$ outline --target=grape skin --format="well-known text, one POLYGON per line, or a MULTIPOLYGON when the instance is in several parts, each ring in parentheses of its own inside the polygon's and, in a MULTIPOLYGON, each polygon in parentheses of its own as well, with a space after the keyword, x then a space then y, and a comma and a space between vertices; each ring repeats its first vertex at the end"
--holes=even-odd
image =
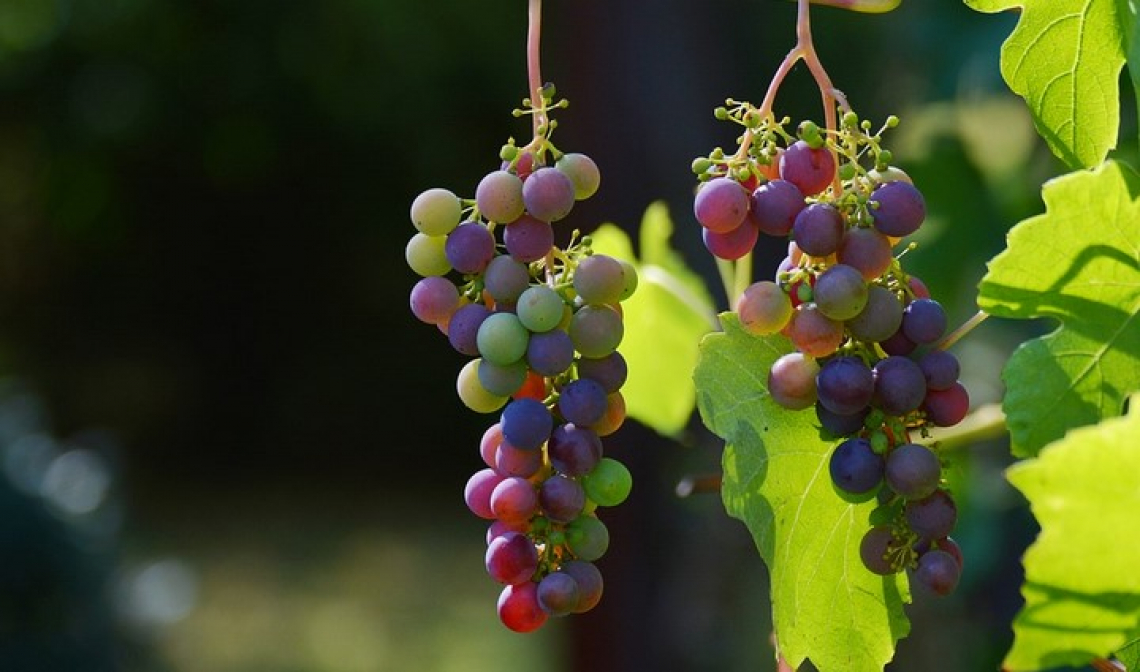
POLYGON ((540 220, 550 223, 558 221, 566 217, 571 211, 575 202, 575 185, 566 173, 551 166, 543 166, 532 172, 522 184, 522 197, 525 210, 532 216, 540 220))
POLYGON ((797 140, 785 149, 780 158, 779 165, 780 178, 795 184, 805 197, 814 196, 824 191, 834 180, 836 169, 835 159, 831 152, 824 147, 813 149, 805 140, 797 140))
POLYGON ((795 184, 786 180, 774 179, 755 188, 750 196, 751 204, 749 216, 761 232, 774 237, 783 237, 791 233, 796 217, 805 206, 804 195, 795 184))
POLYGON ((716 233, 726 233, 736 229, 744 222, 750 207, 748 192, 736 181, 727 177, 716 177, 700 185, 694 199, 694 215, 697 220, 706 230, 716 233))
POLYGON ((919 500, 931 494, 937 489, 941 475, 941 465, 936 455, 929 449, 918 444, 903 444, 891 450, 886 460, 886 480, 891 489, 907 500, 919 500))

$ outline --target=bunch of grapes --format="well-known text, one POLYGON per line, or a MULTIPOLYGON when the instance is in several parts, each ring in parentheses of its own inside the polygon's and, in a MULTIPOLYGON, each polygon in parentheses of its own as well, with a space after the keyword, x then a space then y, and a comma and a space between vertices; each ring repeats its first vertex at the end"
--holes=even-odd
POLYGON ((879 505, 860 551, 868 570, 883 575, 907 570, 939 596, 951 593, 960 578, 962 553, 950 534, 957 520, 957 508, 944 482, 941 461, 934 448, 918 442, 931 428, 957 425, 968 412, 969 397, 959 378, 959 361, 939 346, 948 326, 945 312, 920 279, 904 271, 894 247, 921 227, 926 215, 925 199, 904 171, 891 165, 891 153, 879 145, 883 131, 898 124, 894 116, 876 133, 852 112, 844 113, 839 129, 827 132, 811 122, 800 123, 794 135, 772 118, 760 116, 749 104, 728 101, 732 108, 718 108, 718 117, 744 124, 748 140, 733 157, 718 149, 692 164, 699 181, 693 207, 709 252, 723 260, 736 260, 751 252, 761 234, 787 240, 788 250, 773 279, 753 282, 732 305, 744 330, 757 335, 784 334, 796 349, 776 360, 767 375, 768 390, 776 403, 793 411, 814 409, 822 435, 838 442, 830 458, 830 475, 838 495, 855 502, 878 498, 879 505))
MULTIPOLYGON (((597 165, 585 154, 560 152, 550 141, 553 120, 539 126, 534 140, 522 148, 509 141, 500 154, 501 164, 479 181, 472 199, 464 199, 441 187, 419 193, 410 209, 416 231, 406 248, 407 263, 421 277, 411 291, 411 310, 420 321, 437 326, 455 350, 471 358, 458 373, 457 392, 464 405, 479 413, 500 413, 481 438, 480 453, 485 466, 469 477, 463 497, 472 513, 489 522, 485 562, 488 574, 503 587, 497 605, 500 621, 514 632, 530 632, 540 627, 548 618, 590 611, 602 597, 603 581, 595 562, 608 550, 609 534, 596 509, 621 504, 631 491, 631 474, 621 462, 603 455, 602 439, 622 426, 627 413, 621 390, 627 375, 626 361, 617 349, 624 335, 622 303, 637 289, 637 273, 629 262, 591 251, 591 241, 574 230, 564 250, 555 245, 554 225, 567 218, 576 202, 593 196, 601 181, 597 165)), ((541 111, 554 105, 552 85, 542 88, 541 111)))

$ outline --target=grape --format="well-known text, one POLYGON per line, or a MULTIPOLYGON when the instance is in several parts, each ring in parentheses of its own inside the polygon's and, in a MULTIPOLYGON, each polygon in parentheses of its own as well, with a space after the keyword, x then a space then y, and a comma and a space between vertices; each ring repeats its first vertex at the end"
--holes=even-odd
POLYGON ((488 265, 484 273, 484 288, 496 301, 510 304, 516 302, 521 294, 529 285, 530 277, 526 264, 515 259, 508 255, 501 255, 494 258, 488 265))
MULTIPOLYGON (((581 514, 586 502, 586 493, 579 481, 555 474, 541 483, 539 491, 539 504, 546 517, 555 522, 567 523, 575 519, 581 514)), ((541 460, 541 453, 536 450, 535 454, 539 455, 541 460)))
POLYGON ((932 343, 940 338, 944 334, 946 327, 946 318, 942 305, 932 299, 915 299, 908 304, 904 310, 902 329, 905 336, 911 341, 917 344, 925 344, 932 343))
POLYGON ((624 327, 621 315, 611 306, 600 306, 586 305, 577 310, 571 319, 568 331, 577 351, 585 357, 598 358, 608 355, 617 349, 624 335, 624 327))
POLYGON ((516 399, 529 398, 541 401, 545 400, 547 396, 547 388, 545 377, 532 369, 528 371, 526 379, 520 388, 511 396, 516 399))
POLYGON ((947 351, 939 350, 933 350, 923 356, 918 363, 925 377, 927 387, 932 390, 946 390, 956 383, 960 374, 960 366, 957 357, 947 351))
POLYGON ((618 391, 625 383, 628 375, 628 367, 624 356, 616 350, 610 354, 600 358, 591 358, 583 357, 578 360, 577 371, 579 378, 586 378, 594 380, 600 384, 608 395, 618 391))
POLYGON ((528 215, 522 215, 505 226, 503 237, 504 244, 510 256, 523 263, 529 263, 542 259, 552 250, 554 242, 554 232, 550 223, 528 215))
POLYGON ((494 490, 505 478, 490 467, 479 470, 470 476, 465 486, 464 497, 467 507, 478 517, 489 520, 497 518, 490 506, 491 495, 494 490))
POLYGON ((785 330, 789 339, 801 352, 812 357, 821 358, 833 354, 843 342, 844 334, 843 324, 824 315, 814 303, 806 303, 798 306, 785 330))
POLYGON ((458 307, 460 299, 458 289, 450 280, 439 276, 422 277, 414 286, 410 294, 410 307, 412 312, 420 321, 430 324, 437 324, 448 318, 458 307))
POLYGON ((531 332, 546 332, 556 327, 562 320, 566 306, 565 302, 556 291, 545 285, 536 285, 528 287, 519 297, 515 310, 521 323, 531 332))
POLYGON ((613 392, 607 396, 607 408, 602 420, 590 427, 600 436, 607 436, 613 433, 622 426, 627 415, 627 411, 624 396, 619 392, 613 392))
POLYGON ((875 280, 889 269, 893 260, 891 245, 887 237, 872 228, 860 227, 852 227, 845 232, 836 253, 838 262, 857 268, 868 282, 875 280))
POLYGON ((571 477, 580 476, 591 471, 602 457, 602 443, 597 433, 593 430, 568 423, 556 426, 551 435, 548 446, 548 453, 551 464, 558 472, 571 477))
POLYGON ((532 334, 529 339, 525 359, 531 369, 542 376, 557 376, 564 372, 573 364, 575 352, 572 340, 567 332, 560 329, 554 329, 547 332, 532 334))
POLYGON ((942 550, 950 554, 955 560, 960 568, 964 568, 964 560, 961 548, 953 538, 948 536, 939 539, 935 539, 931 547, 942 550))
POLYGON ((486 542, 488 545, 496 538, 509 532, 526 533, 530 526, 529 521, 515 522, 510 523, 495 518, 488 527, 485 537, 486 542))
POLYGON ((771 236, 782 237, 791 233, 796 216, 805 206, 804 195, 795 184, 785 180, 775 179, 757 187, 751 194, 751 206, 749 216, 761 232, 771 236))
POLYGON ((909 501, 905 506, 905 515, 909 528, 922 539, 928 541, 945 537, 953 530, 957 519, 957 507, 949 493, 939 488, 926 497, 919 500, 909 501))
POLYGON ((791 318, 793 310, 790 298, 775 282, 765 280, 756 282, 748 286, 736 300, 735 309, 744 330, 755 335, 765 335, 779 332, 787 325, 791 318))
POLYGON ((504 365, 494 363, 479 358, 479 365, 477 371, 480 383, 490 394, 497 396, 511 396, 522 386, 526 379, 528 369, 526 363, 520 360, 504 365))
POLYGON ((855 338, 871 342, 880 342, 886 340, 901 328, 903 313, 903 305, 892 291, 880 285, 870 285, 868 289, 867 302, 860 314, 846 321, 846 327, 855 338))
POLYGON ((595 561, 604 555, 609 546, 609 531, 603 522, 593 515, 583 514, 569 523, 566 528, 566 543, 569 548, 576 558, 587 561, 595 561))
POLYGON ((603 418, 606 408, 606 393, 603 387, 597 382, 588 378, 582 378, 568 382, 561 390, 558 402, 558 410, 565 420, 578 426, 590 426, 598 422, 603 418))
POLYGON ((868 406, 871 401, 874 390, 874 378, 871 370, 860 358, 852 356, 841 356, 830 360, 823 364, 816 379, 816 384, 818 399, 823 406, 835 413, 849 415, 857 413, 868 406))
POLYGON ((716 233, 726 233, 738 228, 745 220, 750 207, 749 194, 736 180, 726 177, 717 177, 699 185, 694 200, 694 213, 697 220, 706 230, 716 233))
POLYGON ((759 237, 759 229, 750 221, 746 221, 734 229, 723 233, 715 232, 710 229, 702 229, 702 240, 707 250, 718 258, 726 260, 735 260, 744 256, 753 250, 759 237))
POLYGON ((839 444, 832 453, 829 463, 829 470, 831 478, 836 487, 847 493, 858 495, 867 494, 878 488, 883 479, 884 469, 884 459, 874 451, 869 440, 862 438, 850 438, 839 444))
POLYGON ((866 304, 868 296, 868 287, 861 273, 852 267, 841 264, 835 264, 818 276, 814 288, 814 300, 820 312, 833 320, 842 321, 853 318, 861 312, 866 304))
POLYGON ((767 380, 768 391, 776 403, 785 408, 792 410, 799 410, 811 407, 817 401, 816 378, 820 368, 816 360, 799 351, 780 356, 771 366, 767 380))
POLYGON ((479 381, 478 370, 480 363, 480 359, 471 359, 464 365, 457 377, 457 393, 464 405, 477 413, 489 413, 503 407, 510 397, 495 395, 486 390, 479 381))
POLYGON ((625 267, 615 258, 607 255, 596 254, 583 258, 579 263, 573 278, 574 289, 585 304, 612 304, 621 301, 626 288, 625 283, 625 267))
POLYGON ((528 520, 538 511, 538 498, 534 486, 526 478, 515 476, 506 477, 491 490, 490 505, 495 517, 506 521, 515 522, 528 520))
POLYGON ((496 450, 494 468, 496 472, 505 477, 515 476, 529 479, 540 471, 543 465, 542 451, 534 450, 525 450, 512 446, 509 442, 501 441, 496 450))
POLYGON ((538 602, 537 593, 537 584, 530 581, 518 584, 505 586, 500 595, 497 602, 497 610, 500 620, 506 627, 515 632, 524 633, 535 631, 545 623, 549 617, 538 602))
POLYGON ((519 448, 527 450, 536 450, 542 446, 550 436, 553 428, 553 418, 548 408, 540 401, 527 398, 511 400, 502 411, 500 421, 504 440, 519 448))
POLYGON ((423 277, 447 275, 453 268, 446 255, 446 246, 447 236, 431 236, 421 233, 415 233, 407 243, 405 251, 405 258, 408 265, 416 274, 423 277))
POLYGON ((522 180, 516 175, 504 170, 497 170, 489 173, 482 178, 476 188, 475 200, 477 209, 482 216, 494 222, 503 223, 513 222, 523 215, 524 209, 522 180))
POLYGON ((945 550, 933 549, 919 556, 917 566, 914 572, 917 582, 939 596, 945 596, 953 592, 960 580, 961 568, 953 556, 945 550))
POLYGON ((875 526, 863 535, 860 545, 860 557, 865 567, 870 571, 879 575, 889 575, 897 571, 888 557, 894 538, 891 528, 886 526, 875 526))
POLYGON ((813 203, 800 211, 794 221, 792 235, 798 247, 806 254, 817 257, 826 257, 836 252, 844 235, 844 223, 842 214, 833 205, 826 203, 813 203))
POLYGON ((548 574, 539 581, 537 591, 538 601, 543 610, 551 616, 562 616, 572 613, 577 606, 579 599, 579 590, 578 585, 574 578, 563 572, 556 571, 548 574))
POLYGON ((931 298, 931 294, 924 282, 920 279, 912 275, 908 280, 908 287, 915 298, 931 298))
POLYGON ((452 231, 446 238, 445 249, 446 258, 451 266, 460 273, 467 274, 477 274, 482 272, 494 256, 496 243, 493 234, 481 223, 468 221, 461 224, 452 231))
POLYGON ((835 413, 817 401, 815 408, 818 419, 824 432, 834 437, 844 437, 853 435, 863 429, 865 420, 870 411, 870 407, 865 407, 860 411, 853 414, 839 414, 835 413))
POLYGON ((962 421, 968 413, 970 402, 968 392, 960 382, 956 382, 945 390, 928 390, 922 407, 926 414, 927 419, 936 426, 947 427, 955 425, 962 421))
POLYGON ((603 593, 604 584, 602 575, 594 563, 583 560, 568 560, 563 562, 559 570, 574 578, 579 588, 579 601, 573 613, 584 613, 594 608, 600 600, 603 593))
POLYGON ((478 356, 477 334, 479 327, 486 318, 491 315, 491 311, 481 303, 469 303, 459 307, 451 316, 448 329, 448 339, 453 348, 459 353, 473 357, 478 356))
POLYGON ((516 532, 507 532, 492 539, 485 553, 485 563, 488 574, 496 581, 502 584, 513 585, 529 581, 538 568, 538 557, 537 550, 533 543, 526 535, 516 532))
POLYGON ((631 491, 632 483, 632 477, 628 469, 621 463, 609 457, 603 457, 592 470, 582 476, 582 485, 588 498, 599 506, 608 507, 616 506, 626 500, 631 491))
POLYGON ((522 194, 525 210, 533 217, 546 222, 554 222, 565 218, 571 211, 575 202, 575 185, 566 173, 552 166, 543 166, 534 171, 523 181, 522 194))
POLYGON ((897 355, 904 356, 909 354, 915 350, 918 345, 907 337, 903 331, 900 318, 900 325, 898 330, 888 338, 879 342, 880 347, 889 355, 897 355))
POLYGON ((895 181, 903 181, 913 183, 911 178, 906 172, 899 168, 894 166, 889 166, 883 170, 875 169, 868 171, 868 177, 876 183, 883 183, 895 181))
POLYGON ((600 171, 595 162, 584 153, 565 153, 556 161, 555 167, 567 175, 573 184, 575 199, 579 201, 584 200, 595 194, 600 185, 600 171))
POLYGON ((485 318, 480 325, 476 334, 477 347, 481 356, 487 361, 504 365, 520 360, 525 355, 530 333, 514 313, 493 313, 485 318))
POLYGON ((419 194, 413 201, 410 211, 411 221, 417 230, 430 236, 443 236, 453 230, 460 222, 462 205, 458 197, 452 191, 442 188, 431 188, 419 194))
POLYGON ((919 408, 926 394, 926 386, 925 377, 917 364, 904 356, 889 356, 876 363, 873 369, 874 379, 874 405, 888 415, 903 416, 919 408))
POLYGON ((886 481, 893 491, 908 500, 919 500, 929 495, 937 489, 941 475, 941 466, 937 456, 927 447, 916 444, 903 444, 891 450, 886 459, 886 481))
POLYGON ((805 197, 817 195, 825 190, 834 180, 836 169, 835 158, 826 147, 812 148, 805 140, 798 140, 784 150, 779 162, 780 178, 796 185, 805 197))
POLYGON ((636 268, 630 261, 623 259, 617 259, 623 270, 623 286, 619 301, 624 301, 632 296, 635 292, 639 283, 638 273, 636 268))
POLYGON ((880 232, 888 236, 900 238, 915 232, 922 224, 926 215, 925 204, 922 194, 913 184, 902 180, 884 183, 873 191, 868 204, 874 227, 880 232))
POLYGON ((480 440, 480 454, 485 464, 489 467, 494 467, 495 463, 495 455, 498 447, 502 440, 501 425, 497 422, 488 427, 484 432, 480 440))

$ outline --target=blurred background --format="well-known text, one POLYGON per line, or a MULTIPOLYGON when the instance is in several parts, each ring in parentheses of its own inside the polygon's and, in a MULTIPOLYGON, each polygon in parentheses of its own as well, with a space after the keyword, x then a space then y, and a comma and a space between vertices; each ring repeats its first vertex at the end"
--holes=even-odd
MULTIPOLYGON (((725 515, 717 494, 676 495, 686 476, 718 473, 721 445, 695 419, 681 436, 663 437, 631 419, 606 445, 635 475, 629 501, 605 513, 613 543, 599 564, 608 583, 600 607, 525 636, 508 632, 494 616, 498 589, 482 569, 485 525, 464 507, 462 486, 481 463, 476 445, 489 420, 463 408, 453 389, 463 357, 409 312, 407 297, 415 278, 403 259, 414 195, 436 185, 470 196, 508 138, 530 132, 511 112, 526 94, 524 0, 321 0, 0 0, 0 668, 6 672, 249 672, 716 671, 773 670, 765 569, 744 526, 725 515)), ((601 192, 570 215, 583 232, 608 221, 634 234, 648 204, 665 201, 677 226, 673 243, 724 300, 691 212, 691 159, 735 142, 735 128, 711 116, 727 96, 760 102, 775 67, 793 44, 795 5, 783 0, 625 0, 545 3, 542 72, 570 102, 554 140, 560 148, 592 155, 603 171, 601 192)), ((975 14, 959 2, 906 1, 894 13, 873 17, 818 7, 813 13, 817 47, 834 81, 865 119, 903 118, 887 145, 925 193, 931 215, 907 261, 959 323, 974 313, 974 288, 1012 223, 1041 211, 1039 184, 1062 170, 1039 142, 1020 100, 1011 97, 998 74, 998 48, 1017 17, 975 14)), ((1002 478, 1009 447, 998 438, 954 455, 966 573, 955 595, 910 606, 913 629, 888 669, 896 672, 996 670, 1013 636, 1008 625, 1020 603, 1018 558, 1036 531, 1021 498, 1002 478)), ((1049 325, 989 321, 956 347, 976 405, 1000 399, 1000 365, 1016 345, 1049 325)), ((775 109, 793 118, 820 118, 818 94, 801 64, 783 86, 775 109)), ((783 253, 777 245, 757 251, 757 269, 773 269, 783 253)))

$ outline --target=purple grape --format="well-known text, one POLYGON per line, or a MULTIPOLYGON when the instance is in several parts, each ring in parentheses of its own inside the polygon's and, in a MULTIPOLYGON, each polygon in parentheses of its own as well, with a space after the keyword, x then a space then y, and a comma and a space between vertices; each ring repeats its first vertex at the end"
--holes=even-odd
POLYGON ((756 225, 748 219, 734 229, 726 232, 716 232, 707 228, 702 229, 702 240, 707 250, 715 257, 726 260, 735 260, 744 256, 753 250, 759 238, 759 231, 756 225))
POLYGON ((530 368, 535 372, 545 377, 551 377, 559 375, 567 370, 574 362, 575 351, 573 343, 568 333, 561 329, 554 329, 547 332, 532 334, 528 341, 527 349, 525 357, 530 368))
POLYGON ((902 331, 909 340, 917 344, 928 344, 938 340, 945 332, 947 321, 945 313, 940 303, 932 299, 924 299, 912 300, 904 310, 902 325, 902 331))
POLYGON ((465 222, 458 225, 447 237, 445 245, 445 254, 452 267, 461 274, 477 274, 483 272, 495 255, 496 242, 492 233, 483 224, 476 222, 465 222))
POLYGON ((819 402, 830 411, 843 415, 851 415, 860 412, 870 404, 874 390, 874 378, 871 370, 860 358, 852 356, 841 356, 831 359, 822 365, 816 379, 816 386, 819 402))
POLYGON ((488 546, 485 556, 485 563, 488 574, 496 581, 502 584, 513 585, 529 581, 538 568, 538 554, 533 542, 526 535, 516 532, 507 532, 494 538, 488 546))
POLYGON ((511 304, 516 302, 521 294, 528 288, 530 280, 529 272, 525 263, 519 261, 508 255, 498 255, 490 262, 484 272, 484 289, 498 302, 511 304))
POLYGON ((482 323, 492 312, 481 303, 469 303, 458 308, 451 317, 448 326, 448 339, 453 348, 461 354, 476 357, 479 353, 476 339, 479 327, 482 323))
POLYGON ((816 257, 826 257, 836 252, 844 235, 844 223, 843 216, 835 206, 821 202, 808 205, 797 214, 793 226, 793 239, 804 253, 816 257))
POLYGON ((509 629, 515 632, 524 633, 535 631, 539 628, 548 620, 549 616, 541 607, 537 598, 537 584, 530 581, 505 586, 497 601, 497 612, 502 623, 509 629))
POLYGON ((962 421, 969 411, 970 400, 968 392, 960 382, 956 382, 945 390, 928 390, 922 406, 928 420, 936 426, 947 427, 955 425, 962 421))
POLYGON ((842 322, 830 318, 823 314, 815 303, 803 303, 797 307, 785 331, 788 337, 798 350, 813 358, 822 358, 834 354, 844 340, 844 327, 842 322))
POLYGON ((594 563, 582 560, 568 560, 563 562, 559 570, 574 578, 579 588, 579 601, 572 613, 584 613, 594 608, 602 597, 604 586, 603 577, 594 563))
POLYGON ((577 367, 578 378, 593 379, 600 384, 608 395, 620 390, 627 380, 628 370, 627 362, 622 354, 616 350, 610 354, 600 358, 593 358, 583 357, 578 360, 577 367))
POLYGON ((549 409, 540 401, 528 398, 521 398, 510 401, 502 411, 500 422, 504 439, 516 447, 525 450, 536 450, 542 446, 550 436, 553 428, 553 419, 549 409))
POLYGON ((907 502, 905 506, 905 515, 909 528, 922 539, 928 542, 948 536, 955 526, 957 519, 957 506, 947 491, 939 489, 922 499, 907 502))
POLYGON ((580 515, 585 505, 586 499, 585 491, 580 483, 576 480, 559 475, 555 475, 544 480, 539 489, 539 504, 546 517, 555 522, 568 523, 580 515))
POLYGON ((791 233, 796 217, 805 207, 804 195, 794 183, 780 179, 775 179, 760 185, 752 192, 749 216, 761 232, 770 236, 783 237, 791 233))
POLYGON ((494 490, 502 481, 504 477, 489 467, 475 472, 467 481, 464 491, 464 499, 467 506, 476 516, 490 520, 496 518, 490 504, 491 495, 494 490))
POLYGON ((879 575, 895 574, 897 570, 892 564, 888 556, 894 541, 894 537, 891 528, 886 526, 876 526, 867 531, 862 538, 860 545, 860 557, 865 567, 870 571, 879 575))
POLYGON ((526 211, 533 217, 546 222, 554 222, 565 218, 571 211, 575 202, 575 185, 568 175, 552 166, 543 166, 533 171, 522 183, 522 197, 526 211))
POLYGON ((914 361, 902 356, 889 356, 876 363, 873 369, 874 379, 874 393, 873 404, 887 415, 896 416, 903 416, 919 408, 926 394, 926 381, 921 369, 914 361))
POLYGON ((492 489, 490 500, 490 505, 495 517, 508 522, 517 523, 528 520, 538 511, 538 497, 534 487, 528 479, 521 477, 511 476, 505 478, 492 489))
POLYGON ((846 230, 837 251, 837 261, 855 268, 861 272, 865 280, 871 282, 878 278, 889 269, 893 260, 892 247, 887 237, 870 227, 854 227, 846 230))
POLYGON ((956 383, 960 374, 960 365, 956 356, 944 350, 933 350, 923 356, 918 363, 925 377, 927 387, 932 390, 947 390, 956 383))
POLYGON ((561 390, 558 402, 557 409, 565 420, 578 426, 588 427, 594 425, 600 421, 604 415, 607 407, 607 394, 603 387, 597 382, 588 378, 580 378, 567 383, 561 390))
POLYGON ((855 338, 871 342, 881 342, 890 338, 901 326, 903 314, 903 305, 892 291, 880 285, 869 285, 868 289, 867 302, 858 315, 846 321, 846 327, 855 338))
POLYGON ((536 474, 542 468, 543 462, 542 451, 518 449, 506 441, 501 441, 495 452, 495 471, 504 477, 520 477, 528 479, 536 474))
POLYGON ((584 357, 600 358, 614 352, 620 344, 624 336, 624 325, 621 314, 615 309, 607 305, 602 306, 586 305, 575 311, 568 327, 568 332, 577 351, 584 357))
POLYGON ((835 158, 826 147, 812 148, 805 140, 797 140, 782 152, 779 163, 779 172, 781 178, 794 184, 806 198, 816 195, 827 189, 834 179, 836 171, 835 158))
POLYGON ((410 294, 410 307, 412 312, 420 321, 430 324, 438 324, 444 321, 457 309, 459 302, 459 292, 455 285, 449 280, 441 276, 430 276, 419 279, 413 287, 410 294))
POLYGON ((575 271, 572 283, 579 298, 586 304, 614 304, 621 301, 625 287, 625 268, 616 258, 601 254, 594 254, 581 259, 575 271))
POLYGON ((914 571, 914 575, 918 584, 923 586, 938 596, 946 596, 953 592, 960 580, 961 568, 956 560, 949 552, 939 549, 932 549, 919 556, 917 566, 914 571))
POLYGON ((580 597, 577 581, 570 575, 564 572, 555 571, 548 574, 539 581, 537 589, 538 601, 543 610, 553 617, 563 616, 572 613, 577 607, 580 597))
POLYGON ((602 457, 602 442, 597 433, 590 429, 569 423, 557 426, 552 433, 548 445, 548 452, 551 464, 556 471, 570 477, 582 476, 592 470, 602 457))
POLYGON ((846 437, 854 435, 863 429, 865 420, 871 411, 869 406, 854 414, 836 414, 817 402, 815 406, 817 417, 824 432, 833 437, 846 437))
POLYGON ((506 225, 503 235, 504 244, 510 256, 522 263, 530 263, 544 258, 553 248, 554 240, 553 228, 550 223, 528 215, 524 215, 506 225))
POLYGON ((899 329, 889 337, 879 342, 880 347, 889 355, 895 355, 904 356, 908 355, 917 348, 917 344, 912 341, 903 333, 901 319, 899 329))
POLYGON ((937 456, 927 447, 917 444, 903 444, 892 449, 886 458, 886 481, 892 490, 907 500, 919 500, 929 495, 937 489, 941 476, 941 465, 937 456))
POLYGON ((884 235, 900 238, 915 232, 922 224, 926 216, 925 203, 921 192, 910 183, 903 181, 893 181, 881 185, 874 190, 868 204, 874 227, 884 235))
POLYGON ((694 216, 704 229, 716 233, 726 233, 736 229, 744 222, 750 208, 749 193, 735 180, 724 176, 714 178, 699 185, 694 200, 694 216))
POLYGON ((850 438, 839 444, 832 453, 829 463, 829 470, 832 481, 837 488, 852 495, 862 495, 872 492, 882 483, 884 471, 884 459, 874 451, 869 440, 862 438, 850 438))
POLYGON ((852 267, 841 264, 835 264, 819 275, 814 286, 814 300, 821 313, 835 321, 843 321, 856 317, 866 305, 868 298, 868 287, 860 272, 852 267))

